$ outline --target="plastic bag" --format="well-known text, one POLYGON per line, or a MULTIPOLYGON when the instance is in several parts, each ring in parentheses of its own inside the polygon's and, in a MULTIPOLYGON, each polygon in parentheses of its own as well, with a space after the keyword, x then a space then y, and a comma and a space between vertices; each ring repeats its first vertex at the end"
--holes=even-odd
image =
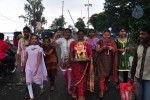
POLYGON ((135 82, 131 84, 130 82, 126 83, 120 83, 120 92, 121 100, 135 100, 135 82))

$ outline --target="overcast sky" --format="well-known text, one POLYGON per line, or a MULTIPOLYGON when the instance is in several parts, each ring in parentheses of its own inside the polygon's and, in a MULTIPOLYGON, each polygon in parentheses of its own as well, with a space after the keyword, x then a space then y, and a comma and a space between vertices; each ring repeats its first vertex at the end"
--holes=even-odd
MULTIPOLYGON (((88 0, 43 0, 43 4, 45 8, 43 14, 47 20, 48 24, 43 27, 48 28, 51 24, 54 19, 54 18, 58 18, 62 13, 62 1, 64 1, 64 14, 65 20, 67 23, 67 25, 65 26, 72 25, 73 25, 73 23, 68 12, 68 10, 69 10, 73 18, 74 22, 76 22, 78 17, 86 17, 84 20, 86 23, 88 14, 87 9, 88 8, 83 5, 88 3, 88 0)), ((7 32, 22 31, 22 29, 26 24, 23 19, 18 18, 19 15, 24 15, 25 13, 24 8, 24 4, 27 3, 26 0, 0 0, 0 32, 7 32)), ((90 7, 90 15, 95 14, 93 13, 98 13, 103 11, 103 4, 105 0, 89 0, 92 5, 92 7, 90 7)))

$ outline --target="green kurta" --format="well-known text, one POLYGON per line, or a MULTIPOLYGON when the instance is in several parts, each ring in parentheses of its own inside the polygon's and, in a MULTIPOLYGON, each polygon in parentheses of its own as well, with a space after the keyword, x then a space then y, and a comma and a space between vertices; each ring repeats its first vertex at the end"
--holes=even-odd
MULTIPOLYGON (((123 52, 119 51, 118 52, 118 71, 129 71, 130 66, 129 63, 129 51, 126 51, 124 55, 123 56, 123 52)), ((115 39, 116 44, 118 49, 122 49, 129 46, 129 39, 125 39, 125 41, 121 41, 117 38, 118 39, 115 39)))

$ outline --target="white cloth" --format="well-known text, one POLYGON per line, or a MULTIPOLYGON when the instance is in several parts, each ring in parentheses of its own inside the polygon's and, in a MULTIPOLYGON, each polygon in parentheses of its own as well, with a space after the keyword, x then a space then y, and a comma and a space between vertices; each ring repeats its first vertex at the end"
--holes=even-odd
MULTIPOLYGON (((70 45, 73 40, 74 42, 74 39, 70 38, 72 39, 67 40, 64 38, 58 38, 60 39, 56 40, 56 43, 60 45, 61 49, 61 61, 62 59, 61 63, 62 62, 64 58, 69 57, 70 49, 70 45)), ((70 70, 72 69, 70 68, 65 69, 61 68, 62 65, 60 65, 60 67, 61 71, 65 71, 70 70)))
POLYGON ((47 80, 47 72, 46 67, 44 61, 43 55, 42 55, 40 63, 37 74, 34 76, 35 68, 36 70, 37 59, 38 53, 41 52, 43 53, 43 50, 40 46, 36 45, 32 45, 26 48, 26 52, 28 53, 28 58, 26 64, 25 70, 26 74, 26 81, 27 83, 31 83, 33 82, 37 84, 42 84, 44 80, 47 80))
MULTIPOLYGON (((133 56, 130 56, 129 59, 129 65, 132 66, 133 56)), ((128 73, 128 78, 131 78, 131 66, 130 69, 128 73)))
POLYGON ((33 93, 32 84, 28 84, 27 86, 30 97, 30 98, 34 98, 33 93))
POLYGON ((74 42, 74 39, 70 38, 72 39, 67 40, 64 38, 58 38, 60 39, 56 40, 56 43, 60 45, 61 49, 61 59, 62 59, 66 56, 70 57, 69 56, 70 50, 70 45, 73 40, 74 42))

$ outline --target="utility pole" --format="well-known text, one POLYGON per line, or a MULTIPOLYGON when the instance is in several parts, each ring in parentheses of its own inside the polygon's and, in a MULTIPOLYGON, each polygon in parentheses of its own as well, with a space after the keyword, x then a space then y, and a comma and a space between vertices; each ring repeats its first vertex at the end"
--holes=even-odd
MULTIPOLYGON (((88 13, 88 22, 89 20, 89 6, 92 6, 92 4, 89 4, 89 0, 88 0, 88 4, 85 4, 85 8, 87 5, 88 9, 87 7, 88 13)), ((87 26, 89 30, 89 21, 88 23, 88 26, 87 26)))
POLYGON ((82 9, 81 11, 81 19, 82 17, 82 9))
MULTIPOLYGON (((64 1, 62 1, 62 18, 64 18, 63 11, 64 13, 64 1)), ((62 24, 62 29, 64 27, 62 24)))
POLYGON ((64 5, 64 1, 62 1, 62 17, 63 15, 64 5))

